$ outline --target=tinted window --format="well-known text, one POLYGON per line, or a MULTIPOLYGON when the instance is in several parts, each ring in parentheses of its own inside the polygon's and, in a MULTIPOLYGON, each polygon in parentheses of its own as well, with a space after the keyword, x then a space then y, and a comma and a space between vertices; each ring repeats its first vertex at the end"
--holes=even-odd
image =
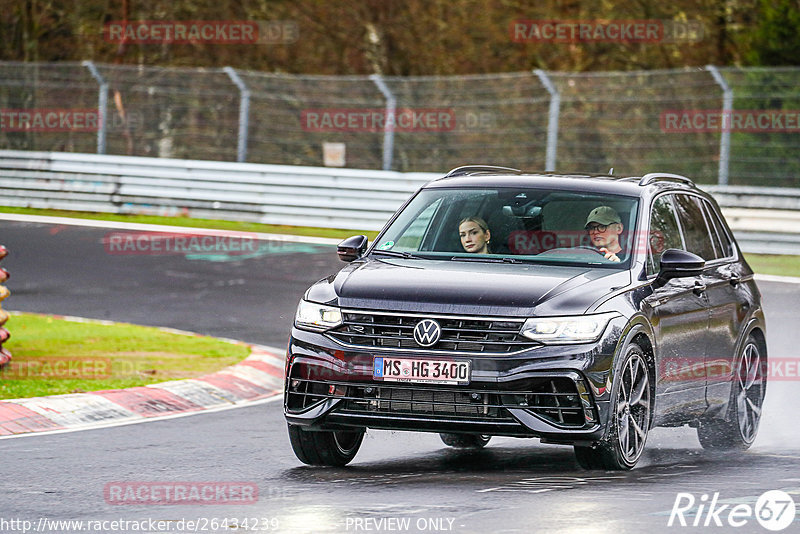
POLYGON ((624 268, 623 264, 630 258, 631 237, 634 233, 638 207, 636 198, 597 193, 523 187, 475 188, 435 188, 421 190, 381 236, 375 249, 412 253, 419 258, 458 260, 465 256, 474 261, 497 261, 498 257, 511 257, 527 262, 624 268), (489 255, 471 255, 462 246, 458 228, 465 218, 471 218, 490 233, 489 255), (617 254, 619 261, 604 258, 599 252, 604 246, 617 254), (591 232, 586 227, 589 223, 593 224, 591 232))
POLYGON ((661 257, 664 251, 670 248, 684 249, 675 213, 669 196, 665 195, 660 197, 654 202, 651 215, 649 243, 650 251, 647 268, 648 274, 654 274, 657 272, 661 257))
POLYGON ((708 201, 701 200, 707 220, 709 224, 717 253, 717 258, 725 258, 733 256, 732 244, 716 211, 708 201))
POLYGON ((688 195, 675 195, 675 206, 679 219, 687 251, 694 253, 706 260, 713 260, 716 256, 711 235, 701 206, 699 197, 688 195))

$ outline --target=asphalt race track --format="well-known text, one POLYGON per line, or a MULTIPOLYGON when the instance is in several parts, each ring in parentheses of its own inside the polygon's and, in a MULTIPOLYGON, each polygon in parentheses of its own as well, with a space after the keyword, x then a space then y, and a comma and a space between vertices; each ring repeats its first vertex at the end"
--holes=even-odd
MULTIPOLYGON (((243 532, 398 532, 518 533, 769 532, 751 515, 738 516, 744 526, 732 527, 730 511, 736 504, 755 509, 758 497, 767 490, 784 490, 800 505, 800 393, 796 379, 770 382, 759 436, 754 447, 746 453, 712 453, 701 449, 693 429, 657 429, 650 434, 644 458, 633 472, 621 473, 579 470, 569 447, 542 445, 535 441, 496 437, 484 451, 466 453, 446 448, 435 434, 369 432, 355 461, 345 469, 305 467, 295 459, 288 441, 280 401, 215 413, 95 430, 0 440, 0 532, 80 532, 243 532), (108 488, 141 483, 175 485, 238 483, 257 487, 258 499, 249 504, 218 493, 214 504, 121 504, 108 496, 108 488), (679 493, 691 494, 696 503, 683 514, 687 526, 667 525, 679 493), (131 521, 163 521, 147 528, 131 528, 131 521), (82 529, 52 522, 60 520, 83 520, 82 529), (714 496, 717 515, 708 514, 714 496), (122 529, 114 520, 129 521, 122 529)), ((341 267, 332 246, 278 243, 245 258, 228 255, 110 255, 102 243, 107 229, 0 221, 0 240, 11 252, 2 265, 11 272, 11 297, 3 303, 10 310, 61 314, 172 327, 283 348, 298 298, 309 284, 341 267)), ((760 281, 767 315, 769 357, 794 359, 799 342, 800 285, 760 281)), ((800 510, 792 524, 782 532, 800 532, 800 510)), ((13 318, 7 325, 14 337, 15 333, 13 318)))

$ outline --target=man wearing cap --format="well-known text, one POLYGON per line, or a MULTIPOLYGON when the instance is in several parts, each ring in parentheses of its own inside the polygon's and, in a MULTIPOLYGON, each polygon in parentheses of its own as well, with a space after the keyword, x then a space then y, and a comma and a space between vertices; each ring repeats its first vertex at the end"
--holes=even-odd
POLYGON ((619 214, 611 206, 599 206, 591 211, 587 218, 585 228, 588 232, 592 245, 598 248, 599 252, 603 253, 605 258, 611 261, 619 262, 620 258, 616 255, 623 250, 619 242, 619 237, 623 230, 623 226, 619 214))

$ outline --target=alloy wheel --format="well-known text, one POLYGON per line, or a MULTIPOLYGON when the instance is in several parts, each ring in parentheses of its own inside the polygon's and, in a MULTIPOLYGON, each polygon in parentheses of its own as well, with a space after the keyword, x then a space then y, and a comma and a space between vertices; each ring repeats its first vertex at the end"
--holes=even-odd
POLYGON ((749 443, 754 440, 758 428, 764 396, 762 360, 760 353, 756 344, 750 340, 744 349, 738 366, 735 380, 737 385, 735 401, 737 405, 737 412, 739 429, 744 440, 749 443))
POLYGON ((635 462, 643 451, 650 422, 650 386, 648 373, 645 362, 639 354, 635 354, 628 361, 622 373, 616 411, 619 445, 620 451, 628 462, 635 462))

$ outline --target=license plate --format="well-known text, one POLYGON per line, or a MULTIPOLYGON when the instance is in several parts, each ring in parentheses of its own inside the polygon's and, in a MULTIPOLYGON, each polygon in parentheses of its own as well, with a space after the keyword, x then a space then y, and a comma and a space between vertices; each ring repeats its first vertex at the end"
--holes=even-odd
POLYGON ((471 360, 440 360, 382 357, 375 357, 373 364, 373 379, 378 380, 400 382, 462 385, 468 384, 470 380, 471 360))

